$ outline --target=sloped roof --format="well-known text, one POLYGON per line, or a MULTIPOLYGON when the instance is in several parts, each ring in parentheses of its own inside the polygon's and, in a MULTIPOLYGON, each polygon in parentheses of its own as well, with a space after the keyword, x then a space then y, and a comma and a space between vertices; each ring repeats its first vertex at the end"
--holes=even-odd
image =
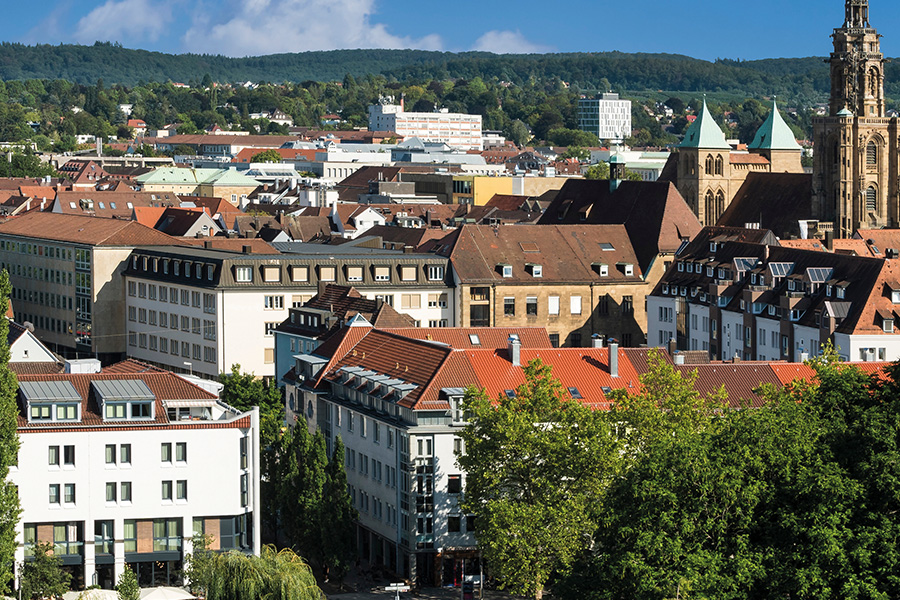
POLYGON ((777 104, 773 99, 773 105, 772 110, 766 120, 757 132, 753 141, 747 148, 757 150, 781 150, 802 151, 801 147, 797 142, 792 131, 783 118, 777 108, 777 104))
POLYGON ((661 253, 674 254, 680 247, 684 238, 691 238, 699 232, 702 226, 675 186, 669 182, 623 181, 614 192, 607 181, 572 179, 564 184, 538 222, 542 225, 567 224, 624 224, 633 244, 635 253, 642 270, 646 270, 657 255, 661 253))
POLYGON ((84 244, 95 246, 172 246, 179 245, 179 240, 136 222, 43 212, 34 212, 0 223, 0 234, 15 235, 32 238, 84 244))
POLYGON ((799 221, 813 219, 812 202, 812 174, 772 173, 756 173, 750 172, 731 202, 716 224, 720 226, 743 227, 748 223, 759 223, 761 228, 771 230, 780 238, 800 237, 799 221))
POLYGON ((499 349, 507 347, 510 336, 517 335, 523 348, 548 348, 552 347, 546 328, 536 327, 500 327, 488 328, 472 327, 470 328, 391 328, 385 330, 403 336, 432 342, 447 345, 455 349, 499 349))
POLYGON ((708 109, 705 98, 702 107, 697 119, 691 124, 685 133, 683 141, 679 144, 678 148, 718 149, 729 150, 730 146, 727 142, 724 134, 715 121, 708 109))

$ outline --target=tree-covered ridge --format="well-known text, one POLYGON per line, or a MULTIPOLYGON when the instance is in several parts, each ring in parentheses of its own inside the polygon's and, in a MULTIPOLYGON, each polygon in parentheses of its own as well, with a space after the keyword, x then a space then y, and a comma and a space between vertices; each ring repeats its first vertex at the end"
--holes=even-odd
MULTIPOLYGON (((26 45, 4 42, 0 47, 0 80, 60 79, 83 84, 94 83, 97 79, 130 86, 142 82, 197 82, 207 73, 217 82, 266 82, 341 81, 347 73, 355 77, 379 74, 401 82, 434 79, 495 79, 521 85, 531 80, 564 82, 578 89, 602 89, 608 85, 624 91, 660 90, 690 92, 726 92, 747 97, 760 97, 775 94, 800 103, 816 98, 823 99, 829 89, 829 69, 821 57, 792 58, 743 61, 720 59, 712 62, 674 54, 624 53, 616 52, 516 55, 498 55, 482 52, 455 53, 414 50, 346 50, 322 51, 240 58, 193 54, 175 55, 131 49, 107 43, 98 43, 92 46, 68 45, 26 45)), ((885 71, 889 96, 900 96, 900 66, 889 62, 885 71)))

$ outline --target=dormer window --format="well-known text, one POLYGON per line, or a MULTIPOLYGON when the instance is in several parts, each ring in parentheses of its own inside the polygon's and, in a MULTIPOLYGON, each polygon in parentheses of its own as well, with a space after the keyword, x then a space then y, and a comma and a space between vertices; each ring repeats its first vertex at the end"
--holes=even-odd
POLYGON ((663 284, 662 289, 662 293, 664 294, 668 294, 669 292, 669 285, 667 284, 663 284))
POLYGON ((19 391, 25 403, 26 413, 30 422, 73 422, 80 421, 81 415, 81 397, 71 383, 67 381, 47 381, 43 382, 20 382, 19 391))
POLYGON ((715 253, 717 250, 717 243, 715 242, 710 242, 710 252, 711 252, 715 253))
POLYGON ((532 276, 535 278, 541 278, 542 276, 542 265, 532 265, 531 268, 532 276))
POLYGON ((124 420, 151 420, 155 418, 155 396, 142 380, 96 380, 91 382, 92 389, 101 408, 101 413, 105 421, 124 420))
POLYGON ((893 317, 889 319, 885 318, 882 323, 883 327, 883 331, 886 333, 893 333, 894 327, 894 322, 893 317))
POLYGON ((622 265, 623 267, 623 271, 626 276, 634 276, 634 265, 629 263, 626 263, 622 265))
POLYGON ((794 291, 795 289, 795 281, 791 279, 791 280, 788 281, 788 287, 789 291, 794 291))
POLYGON ((707 267, 706 272, 706 276, 712 278, 714 275, 714 268, 712 267, 707 267))
POLYGON ((679 272, 683 272, 684 270, 684 263, 682 262, 678 262, 678 270, 679 272))
POLYGON ((507 278, 511 278, 513 275, 513 267, 510 265, 503 264, 500 265, 502 277, 507 278))
POLYGON ((896 289, 891 291, 891 300, 893 304, 900 304, 900 289, 896 289))
POLYGON ((842 287, 838 287, 836 293, 838 299, 844 299, 845 297, 846 290, 842 287))
POLYGON ((723 279, 726 277, 724 269, 718 269, 718 277, 719 279, 723 279))

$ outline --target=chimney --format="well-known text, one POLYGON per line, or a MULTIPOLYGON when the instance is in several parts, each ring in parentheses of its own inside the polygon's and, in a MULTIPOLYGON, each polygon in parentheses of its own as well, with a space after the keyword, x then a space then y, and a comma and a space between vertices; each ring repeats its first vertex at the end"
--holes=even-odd
POLYGON ((511 337, 508 340, 508 350, 509 356, 512 366, 517 367, 521 367, 521 343, 517 338, 511 337))
POLYGON ((675 366, 676 365, 684 365, 685 363, 685 355, 681 352, 675 352, 673 357, 675 366))
POLYGON ((416 248, 413 246, 404 246, 403 249, 403 253, 406 254, 412 254, 415 252, 416 248))
POLYGON ((834 231, 825 231, 825 246, 828 251, 833 251, 834 231))
POLYGON ((604 339, 602 335, 598 334, 594 334, 591 339, 591 347, 596 349, 604 347, 604 339))
POLYGON ((668 351, 670 355, 674 356, 674 355, 677 351, 677 341, 673 338, 669 340, 668 345, 668 351))
POLYGON ((619 345, 617 340, 611 338, 608 343, 609 353, 609 368, 611 377, 615 378, 619 378, 619 345))
POLYGON ((204 244, 204 248, 207 249, 213 249, 213 242, 211 241, 205 241, 204 244))
POLYGON ((252 254, 252 245, 243 245, 242 250, 243 254, 252 254))
POLYGON ((809 353, 804 349, 801 349, 800 356, 800 362, 804 363, 810 359, 809 353))

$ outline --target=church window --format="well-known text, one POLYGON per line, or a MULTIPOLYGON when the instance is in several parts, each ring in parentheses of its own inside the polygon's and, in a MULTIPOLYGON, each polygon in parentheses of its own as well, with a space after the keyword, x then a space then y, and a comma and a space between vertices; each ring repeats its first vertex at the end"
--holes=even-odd
POLYGON ((833 146, 833 163, 836 167, 839 163, 840 157, 840 143, 836 139, 833 146))
POLYGON ((714 160, 712 156, 713 155, 708 155, 706 161, 706 173, 709 174, 713 174, 714 172, 714 160))
POLYGON ((866 212, 873 213, 877 211, 877 194, 876 190, 874 186, 869 186, 867 189, 865 194, 866 212))
POLYGON ((715 210, 715 201, 714 196, 712 191, 707 191, 705 198, 705 212, 704 219, 706 225, 713 225, 715 221, 716 217, 715 210))
POLYGON ((719 190, 716 196, 716 221, 724 213, 725 207, 725 197, 723 191, 719 190))
POLYGON ((877 147, 874 141, 870 141, 867 145, 866 150, 866 164, 871 166, 873 165, 877 165, 877 158, 878 154, 877 147))
POLYGON ((723 175, 724 169, 724 161, 722 156, 718 155, 715 162, 715 175, 723 175))

